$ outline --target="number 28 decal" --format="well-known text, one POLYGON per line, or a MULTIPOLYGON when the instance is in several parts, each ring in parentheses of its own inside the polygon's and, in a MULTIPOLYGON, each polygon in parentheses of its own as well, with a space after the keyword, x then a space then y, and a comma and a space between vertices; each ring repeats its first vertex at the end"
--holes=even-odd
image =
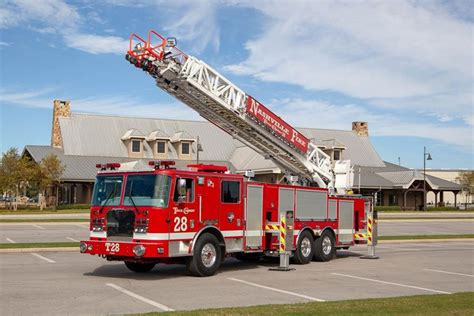
POLYGON ((174 220, 174 231, 186 231, 188 227, 187 226, 187 217, 175 217, 174 220))
POLYGON ((120 244, 118 243, 105 243, 106 251, 115 252, 119 252, 120 250, 120 244))

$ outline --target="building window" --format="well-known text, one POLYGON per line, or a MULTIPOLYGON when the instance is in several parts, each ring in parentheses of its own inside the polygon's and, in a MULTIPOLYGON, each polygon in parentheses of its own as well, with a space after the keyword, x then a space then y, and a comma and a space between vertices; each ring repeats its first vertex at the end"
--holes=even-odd
POLYGON ((164 141, 158 141, 157 144, 157 152, 158 154, 162 154, 166 153, 166 142, 164 141))
POLYGON ((185 155, 189 155, 190 153, 190 144, 186 142, 183 142, 181 145, 181 154, 185 155))
POLYGON ((141 141, 139 140, 132 140, 132 152, 137 153, 141 152, 141 141))
POLYGON ((389 206, 397 206, 398 204, 398 196, 394 194, 390 194, 389 197, 389 206))
POLYGON ((221 186, 221 202, 226 203, 239 203, 240 199, 240 182, 236 181, 222 181, 221 186))
POLYGON ((339 150, 334 150, 334 161, 337 161, 341 159, 341 151, 339 150))

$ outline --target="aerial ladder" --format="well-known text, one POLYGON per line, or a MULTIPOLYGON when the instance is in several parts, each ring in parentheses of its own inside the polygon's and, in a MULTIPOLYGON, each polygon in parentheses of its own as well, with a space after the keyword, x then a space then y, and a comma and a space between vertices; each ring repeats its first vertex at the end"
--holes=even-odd
POLYGON ((349 160, 336 161, 334 168, 331 164, 330 157, 325 153, 313 142, 283 120, 254 98, 246 93, 210 66, 197 58, 186 54, 176 47, 176 38, 166 38, 151 29, 146 39, 131 33, 129 48, 125 58, 132 64, 145 71, 156 80, 156 85, 196 111, 204 118, 266 158, 271 160, 284 172, 288 183, 327 188, 333 193, 345 194, 352 187, 353 175, 349 160))

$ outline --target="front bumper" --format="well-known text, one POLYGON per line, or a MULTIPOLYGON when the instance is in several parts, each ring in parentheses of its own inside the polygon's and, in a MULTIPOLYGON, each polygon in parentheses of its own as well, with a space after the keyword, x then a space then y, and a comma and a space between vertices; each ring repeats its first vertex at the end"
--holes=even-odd
POLYGON ((168 246, 166 242, 146 242, 148 243, 138 242, 104 241, 88 240, 80 241, 80 252, 85 253, 107 257, 134 258, 162 258, 168 256, 168 246), (143 255, 137 250, 144 250, 143 255))

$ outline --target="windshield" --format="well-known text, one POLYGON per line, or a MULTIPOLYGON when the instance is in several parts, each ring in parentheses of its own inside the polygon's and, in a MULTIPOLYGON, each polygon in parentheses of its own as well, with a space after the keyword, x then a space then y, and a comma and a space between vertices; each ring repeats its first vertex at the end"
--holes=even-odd
POLYGON ((171 180, 170 176, 150 174, 148 175, 130 175, 127 177, 124 201, 124 205, 167 207, 169 198, 171 180))
POLYGON ((116 206, 120 204, 120 200, 123 180, 123 176, 98 176, 95 183, 92 202, 92 205, 97 206, 103 206, 107 205, 116 206))

